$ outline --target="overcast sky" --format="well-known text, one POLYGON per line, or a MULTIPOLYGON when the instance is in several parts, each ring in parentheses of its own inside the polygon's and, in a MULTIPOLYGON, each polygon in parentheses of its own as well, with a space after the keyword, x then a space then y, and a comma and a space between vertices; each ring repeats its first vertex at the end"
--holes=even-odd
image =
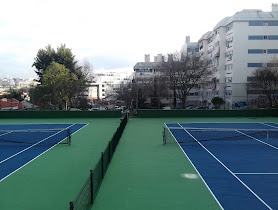
POLYGON ((222 0, 130 0, 51 0, 0 0, 0 79, 9 75, 13 77, 27 78, 31 77, 36 78, 32 64, 39 49, 44 48, 49 44, 55 49, 62 43, 71 49, 77 60, 82 61, 85 57, 93 65, 95 70, 132 69, 136 62, 144 62, 144 54, 151 54, 151 62, 154 56, 159 53, 165 54, 180 50, 185 41, 185 36, 190 36, 192 42, 197 42, 202 35, 213 28, 220 20, 227 16, 231 16, 244 9, 261 9, 265 11, 271 11, 271 5, 275 0, 233 0, 228 1, 222 0))

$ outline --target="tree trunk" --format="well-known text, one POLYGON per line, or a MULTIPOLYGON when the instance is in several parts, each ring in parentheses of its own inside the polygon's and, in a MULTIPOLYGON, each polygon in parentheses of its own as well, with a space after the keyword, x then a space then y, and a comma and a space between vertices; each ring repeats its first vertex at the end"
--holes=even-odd
POLYGON ((269 108, 273 107, 272 106, 272 99, 271 94, 267 94, 267 96, 269 103, 269 108))
POLYGON ((182 109, 185 109, 186 107, 186 96, 183 96, 182 99, 182 109))
POLYGON ((176 91, 174 86, 174 93, 173 98, 174 96, 173 104, 175 110, 176 108, 177 102, 176 95, 176 91))

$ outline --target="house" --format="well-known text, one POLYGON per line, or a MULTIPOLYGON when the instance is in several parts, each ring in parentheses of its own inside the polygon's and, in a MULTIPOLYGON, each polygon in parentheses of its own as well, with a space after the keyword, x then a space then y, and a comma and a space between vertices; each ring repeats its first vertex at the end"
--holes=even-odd
POLYGON ((13 98, 13 99, 2 98, 0 101, 0 110, 25 110, 26 108, 27 107, 22 104, 17 100, 13 98))

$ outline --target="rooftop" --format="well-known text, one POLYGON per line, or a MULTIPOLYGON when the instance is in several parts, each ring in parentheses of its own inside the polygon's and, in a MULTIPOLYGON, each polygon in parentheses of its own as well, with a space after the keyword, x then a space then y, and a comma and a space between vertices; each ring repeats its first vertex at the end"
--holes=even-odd
POLYGON ((220 27, 226 26, 231 23, 233 22, 248 21, 278 21, 278 13, 277 11, 267 12, 263 12, 262 10, 254 9, 245 9, 241 11, 234 14, 233 16, 224 18, 219 22, 217 24, 214 28, 214 30, 215 30, 220 27))

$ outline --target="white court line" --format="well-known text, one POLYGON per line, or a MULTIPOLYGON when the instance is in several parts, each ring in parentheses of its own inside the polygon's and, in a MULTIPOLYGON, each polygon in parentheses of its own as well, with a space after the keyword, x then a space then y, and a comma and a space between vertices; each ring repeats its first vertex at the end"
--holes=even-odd
POLYGON ((264 204, 267 208, 272 209, 265 201, 261 198, 250 188, 237 176, 223 163, 214 155, 201 143, 189 132, 186 130, 185 130, 200 146, 204 149, 216 160, 230 173, 244 186, 259 200, 264 204))
MULTIPOLYGON (((181 146, 178 142, 173 134, 169 128, 169 130, 172 136, 175 140, 179 146, 182 151, 185 155, 193 167, 200 177, 207 188, 211 194, 218 204, 222 210, 224 209, 219 201, 210 188, 200 173, 193 163, 189 157, 185 152, 181 146)), ((164 123, 167 128, 169 127, 164 123)), ((182 126, 179 124, 178 122, 179 126, 182 126)))
POLYGON ((246 175, 278 175, 278 173, 235 173, 233 174, 246 175))
POLYGON ((259 123, 270 127, 277 128, 278 128, 278 127, 266 124, 267 123, 259 123))
POLYGON ((270 144, 258 139, 251 136, 240 131, 236 130, 235 131, 244 135, 257 141, 264 144, 269 146, 270 147, 274 148, 274 149, 278 150, 278 148, 270 144))
MULTIPOLYGON (((12 172, 6 176, 1 179, 0 178, 0 182, 4 180, 5 179, 19 170, 25 166, 39 157, 51 149, 58 144, 64 140, 63 138, 62 140, 57 143, 43 152, 41 153, 37 156, 32 159, 23 165, 12 172)), ((80 130, 88 125, 87 123, 86 125, 74 132, 72 135, 79 131, 80 130)), ((69 126, 70 127, 76 124, 71 124, 73 125, 69 126)))
MULTIPOLYGON (((11 156, 1 161, 0 162, 1 165, 4 161, 5 162, 10 159, 16 156, 29 149, 41 143, 42 142, 43 142, 52 137, 62 132, 63 131, 65 130, 62 130, 54 134, 51 134, 53 135, 46 137, 48 138, 45 138, 38 142, 26 148, 11 156)), ((70 126, 64 129, 67 129, 73 126, 74 124, 70 126)))
POLYGON ((4 133, 0 135, 1 136, 7 135, 8 134, 13 132, 11 130, 10 132, 4 133))

